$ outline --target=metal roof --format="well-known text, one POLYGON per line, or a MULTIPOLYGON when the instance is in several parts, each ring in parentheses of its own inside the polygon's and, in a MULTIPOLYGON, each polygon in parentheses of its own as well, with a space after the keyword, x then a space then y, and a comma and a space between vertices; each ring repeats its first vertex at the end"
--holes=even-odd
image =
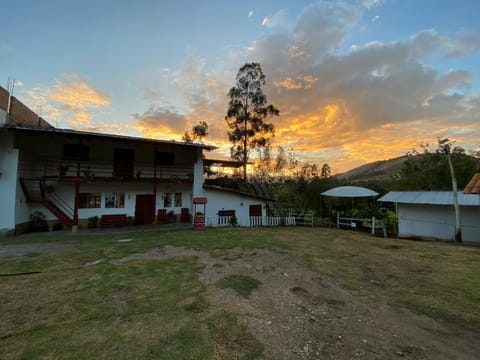
MULTIPOLYGON (((376 201, 410 204, 446 205, 453 205, 453 191, 391 191, 376 201)), ((459 191, 458 194, 458 202, 460 206, 480 206, 480 195, 476 194, 465 194, 459 191)))
MULTIPOLYGON (((224 167, 235 168, 239 168, 243 166, 243 162, 236 161, 232 160, 216 159, 204 159, 202 163, 206 166, 215 166, 224 167)), ((247 162, 247 164, 252 164, 251 162, 247 162)))
POLYGON ((242 195, 246 197, 254 198, 259 199, 266 201, 274 201, 274 199, 269 198, 261 196, 246 192, 234 189, 227 188, 214 185, 203 184, 203 188, 209 190, 213 190, 225 192, 242 195))
POLYGON ((351 186, 342 186, 340 187, 332 188, 320 194, 325 196, 338 197, 368 197, 380 195, 378 193, 372 190, 363 187, 351 186))
POLYGON ((216 146, 203 144, 199 143, 190 143, 171 140, 163 140, 147 138, 136 137, 121 135, 83 131, 69 129, 51 128, 30 127, 26 126, 10 125, 5 125, 1 127, 18 131, 27 132, 36 132, 52 134, 67 135, 71 135, 86 136, 102 138, 117 139, 138 142, 142 142, 157 143, 177 145, 185 146, 198 147, 203 148, 209 150, 213 150, 217 148, 216 146))

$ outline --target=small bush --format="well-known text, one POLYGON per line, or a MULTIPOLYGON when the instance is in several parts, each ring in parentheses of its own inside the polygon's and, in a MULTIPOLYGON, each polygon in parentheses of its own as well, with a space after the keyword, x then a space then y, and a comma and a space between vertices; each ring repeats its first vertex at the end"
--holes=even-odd
POLYGON ((40 211, 35 211, 30 214, 30 223, 29 227, 30 231, 37 232, 39 232, 48 231, 49 229, 48 225, 46 221, 46 216, 40 211))
POLYGON ((53 224, 52 229, 54 231, 58 231, 63 230, 63 225, 59 222, 57 222, 53 224))
POLYGON ((236 216, 237 215, 233 214, 230 219, 230 221, 229 221, 231 226, 236 227, 238 225, 238 221, 236 216))

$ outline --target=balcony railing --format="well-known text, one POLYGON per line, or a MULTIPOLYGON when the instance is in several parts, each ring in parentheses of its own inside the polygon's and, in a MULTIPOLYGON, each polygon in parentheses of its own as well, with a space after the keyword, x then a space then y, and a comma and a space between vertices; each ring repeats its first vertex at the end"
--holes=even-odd
POLYGON ((82 161, 78 168, 78 163, 74 161, 64 161, 52 159, 45 159, 23 158, 19 164, 19 172, 22 177, 41 177, 62 180, 70 179, 80 177, 89 180, 148 180, 183 181, 193 181, 193 166, 165 166, 155 165, 145 162, 136 162, 131 166, 114 166, 112 162, 98 160, 82 161))

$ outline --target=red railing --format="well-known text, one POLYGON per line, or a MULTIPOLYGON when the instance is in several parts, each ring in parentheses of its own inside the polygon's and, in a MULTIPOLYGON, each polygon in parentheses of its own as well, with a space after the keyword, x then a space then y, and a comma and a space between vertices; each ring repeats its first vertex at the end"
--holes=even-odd
POLYGON ((131 166, 115 167, 112 162, 100 160, 81 161, 79 165, 76 161, 67 161, 51 159, 22 158, 19 164, 19 173, 24 177, 37 177, 56 178, 61 179, 81 177, 90 180, 112 179, 125 180, 150 180, 154 179, 176 181, 176 180, 189 181, 193 181, 193 166, 160 166, 145 162, 136 162, 131 166))

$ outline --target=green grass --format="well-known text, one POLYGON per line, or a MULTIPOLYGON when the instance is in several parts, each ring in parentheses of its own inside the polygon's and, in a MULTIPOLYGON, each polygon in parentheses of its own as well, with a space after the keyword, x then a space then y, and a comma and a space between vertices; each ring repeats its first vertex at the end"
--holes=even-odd
POLYGON ((217 287, 222 289, 229 288, 233 289, 237 294, 245 298, 249 298, 253 290, 259 288, 262 283, 258 280, 254 278, 249 276, 239 275, 233 275, 226 277, 217 281, 216 284, 217 287))
MULTIPOLYGON (((39 274, 0 277, 0 359, 104 358, 135 359, 213 359, 219 351, 221 357, 252 359, 261 357, 263 349, 260 343, 240 325, 234 315, 211 308, 206 298, 206 287, 197 277, 202 265, 193 257, 165 260, 138 260, 111 266, 110 260, 170 245, 202 250, 220 259, 238 261, 258 249, 269 249, 290 255, 323 277, 328 277, 355 296, 370 296, 375 301, 396 308, 406 308, 419 314, 433 317, 451 327, 480 331, 480 248, 450 244, 374 238, 355 232, 313 228, 208 229, 203 232, 181 231, 119 234, 22 236, 2 239, 0 243, 61 243, 69 246, 68 250, 52 255, 35 254, 20 258, 0 259, 0 274, 8 274, 41 271, 39 274), (236 255, 230 260, 227 250, 235 248, 236 255), (104 260, 93 267, 84 264, 100 259, 104 260), (132 242, 117 242, 132 237, 132 242)), ((253 280, 231 278, 223 281, 244 296, 256 286, 253 280)))

